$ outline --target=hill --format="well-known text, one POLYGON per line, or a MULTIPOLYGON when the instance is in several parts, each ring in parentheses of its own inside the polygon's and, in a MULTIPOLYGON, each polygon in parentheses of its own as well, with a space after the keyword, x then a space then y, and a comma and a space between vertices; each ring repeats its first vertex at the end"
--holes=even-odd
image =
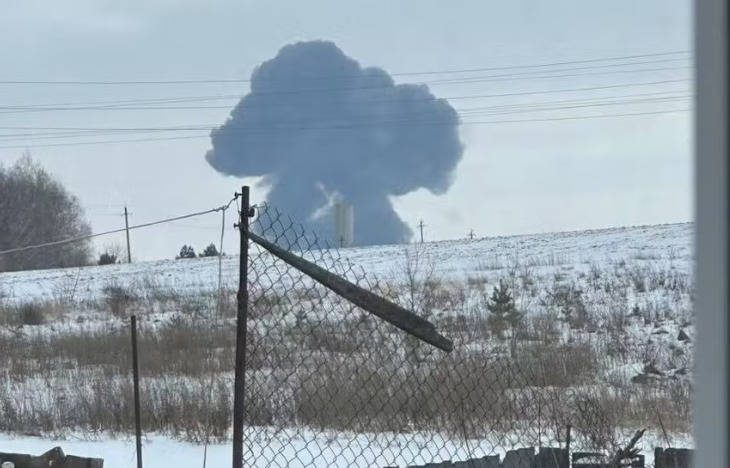
MULTIPOLYGON (((342 250, 338 252, 310 251, 303 255, 425 316, 457 344, 450 356, 419 344, 392 327, 370 317, 256 248, 252 252, 250 279, 249 360, 247 411, 250 437, 257 450, 274 450, 277 465, 291 465, 304 449, 313 459, 326 456, 331 466, 351 466, 354 444, 369 453, 355 464, 391 466, 496 454, 517 446, 564 443, 564 429, 571 424, 575 448, 613 450, 636 428, 649 427, 644 447, 689 444, 691 429, 692 362, 694 333, 693 224, 675 224, 342 250)), ((218 259, 206 258, 0 275, 0 353, 5 373, 0 380, 0 432, 107 439, 129 434, 134 430, 129 365, 128 315, 139 315, 144 431, 173 445, 169 438, 193 442, 229 440, 238 258, 230 255, 222 260, 222 295, 218 290, 218 259)))

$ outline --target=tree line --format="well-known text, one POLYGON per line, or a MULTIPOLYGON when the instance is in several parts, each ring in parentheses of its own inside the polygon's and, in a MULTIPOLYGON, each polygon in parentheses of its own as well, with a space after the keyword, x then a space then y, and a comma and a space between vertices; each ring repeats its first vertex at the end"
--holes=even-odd
MULTIPOLYGON (((197 258, 214 257, 218 257, 219 253, 215 244, 211 243, 203 249, 201 253, 197 254, 193 246, 185 244, 181 248, 179 253, 175 258, 176 260, 197 258)), ((98 261, 98 265, 107 265, 121 263, 122 255, 118 246, 112 246, 107 248, 106 251, 101 254, 98 261)), ((225 256, 224 252, 219 255, 225 256)))

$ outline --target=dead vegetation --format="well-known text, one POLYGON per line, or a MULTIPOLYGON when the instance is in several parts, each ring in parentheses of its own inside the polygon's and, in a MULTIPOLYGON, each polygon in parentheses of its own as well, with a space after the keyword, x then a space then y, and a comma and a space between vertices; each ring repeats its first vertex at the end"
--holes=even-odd
MULTIPOLYGON (((451 356, 430 350, 316 286, 299 286, 286 292, 253 288, 250 299, 248 405, 248 424, 280 427, 307 426, 324 430, 377 432, 434 430, 460 437, 479 437, 519 430, 537 442, 547 433, 558 434, 568 423, 591 444, 609 444, 618 427, 655 427, 674 433, 691 431, 691 380, 676 369, 691 369, 691 350, 683 350, 683 343, 667 345, 655 334, 632 336, 638 328, 659 327, 670 317, 685 326, 692 321, 692 281, 688 274, 651 265, 588 266, 583 274, 538 274, 533 265, 562 265, 561 257, 484 270, 480 281, 444 282, 421 252, 406 254, 395 283, 378 285, 379 291, 432 320, 458 344, 451 356), (630 363, 652 364, 659 374, 641 383, 609 375, 630 363)), ((228 440, 231 421, 235 292, 211 290, 179 291, 142 277, 134 286, 110 282, 98 298, 80 300, 77 291, 57 291, 53 300, 16 304, 0 300, 0 368, 4 370, 0 394, 0 431, 45 433, 59 436, 79 430, 91 438, 103 434, 131 434, 133 429, 130 338, 127 317, 134 312, 140 319, 139 346, 144 430, 200 443, 209 431, 213 440, 228 440)))

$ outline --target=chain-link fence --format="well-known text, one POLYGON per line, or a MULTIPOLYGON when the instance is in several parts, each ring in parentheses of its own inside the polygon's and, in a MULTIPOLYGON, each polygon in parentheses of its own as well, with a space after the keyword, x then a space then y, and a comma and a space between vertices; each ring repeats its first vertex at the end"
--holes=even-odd
MULTIPOLYGON (((601 452, 609 458, 626 448, 636 428, 651 424, 659 436, 640 447, 650 462, 654 446, 677 447, 672 425, 690 419, 684 404, 692 390, 678 378, 651 386, 606 385, 606 372, 622 343, 608 333, 602 342, 582 321, 586 308, 566 282, 543 288, 525 271, 477 261, 478 269, 498 272, 485 280, 442 274, 447 267, 419 244, 338 251, 273 207, 259 206, 252 221, 247 283, 249 301, 244 429, 245 466, 402 467, 474 460, 485 465, 532 457, 549 466, 563 466, 569 452, 601 452), (550 300, 545 309, 560 307, 564 321, 525 311, 530 302, 550 300), (340 295, 312 277, 338 282, 340 295), (404 309, 420 317, 401 320, 404 309), (584 330, 572 339, 568 326, 584 330), (404 330, 415 331, 425 342, 404 330)), ((129 320, 131 314, 138 316, 141 426, 146 442, 151 433, 198 444, 201 458, 209 454, 211 463, 229 456, 233 414, 239 257, 231 254, 213 259, 183 259, 111 267, 6 275, 0 278, 0 432, 94 439, 133 435, 135 427, 129 320)), ((622 291, 623 285, 606 280, 595 288, 622 291)))
MULTIPOLYGON (((426 318, 455 345, 452 352, 442 351, 377 317, 378 310, 365 311, 274 254, 260 242, 252 242, 249 261, 249 311, 246 374, 244 465, 254 467, 401 467, 477 459, 494 464, 507 457, 532 456, 532 447, 575 448, 614 449, 615 426, 606 417, 591 388, 565 387, 566 374, 581 372, 573 359, 560 362, 558 354, 541 355, 539 348, 521 346, 519 339, 498 347, 477 330, 484 322, 458 320, 453 306, 458 302, 435 278, 435 268, 414 249, 406 257, 399 278, 379 279, 350 262, 336 250, 274 208, 261 205, 251 225, 251 232, 273 245, 426 318)), ((543 452, 543 458, 568 457, 560 451, 543 452)))

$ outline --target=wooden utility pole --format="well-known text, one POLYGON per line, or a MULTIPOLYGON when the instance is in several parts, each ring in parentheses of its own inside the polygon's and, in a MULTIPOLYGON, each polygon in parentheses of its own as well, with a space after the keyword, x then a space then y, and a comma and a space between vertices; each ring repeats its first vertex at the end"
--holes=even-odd
POLYGON ((128 218, 128 211, 126 206, 125 205, 124 212, 125 222, 126 238, 128 263, 132 263, 131 253, 129 225, 128 218))
POLYGON ((420 220, 418 226, 420 230, 420 243, 423 243, 424 241, 424 233, 423 229, 425 225, 423 221, 424 220, 420 220))
POLYGON ((235 362, 234 387, 233 427, 232 456, 232 468, 243 468, 243 449, 245 405, 245 378, 247 335, 248 303, 248 264, 249 242, 249 219, 255 214, 250 204, 250 190, 248 186, 244 186, 241 193, 236 195, 241 197, 241 210, 239 222, 235 227, 239 228, 240 240, 239 288, 237 299, 237 316, 235 362))

